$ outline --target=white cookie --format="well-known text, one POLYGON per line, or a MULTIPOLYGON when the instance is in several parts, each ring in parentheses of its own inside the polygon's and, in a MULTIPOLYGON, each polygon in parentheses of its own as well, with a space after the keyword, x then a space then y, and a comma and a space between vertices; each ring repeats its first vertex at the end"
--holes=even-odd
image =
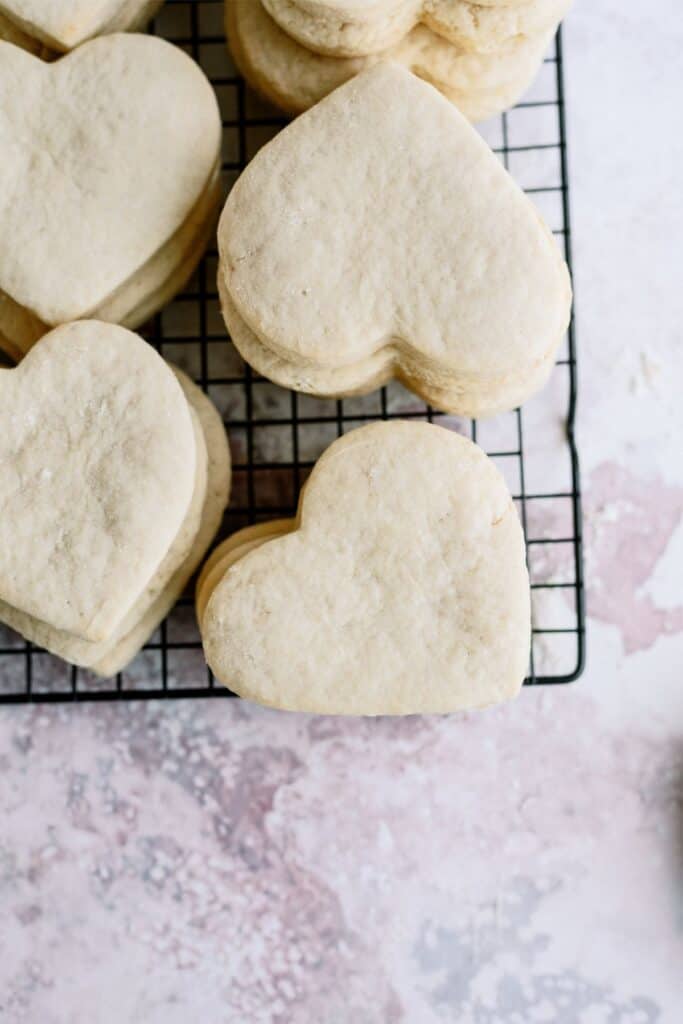
POLYGON ((144 26, 162 5, 163 0, 0 0, 0 38, 21 46, 33 53, 52 51, 65 52, 96 36, 122 31, 131 31, 144 26))
POLYGON ((520 372, 484 382, 454 374, 427 374, 424 367, 411 361, 404 353, 400 358, 393 348, 385 348, 354 364, 338 368, 320 368, 285 360, 281 356, 264 346, 239 315, 221 280, 218 280, 222 312, 233 343, 246 362, 261 375, 284 388, 324 398, 343 398, 370 393, 396 378, 431 406, 443 411, 473 418, 485 418, 518 406, 545 384, 554 366, 557 346, 553 344, 545 355, 520 372))
POLYGON ((467 52, 493 53, 512 39, 542 33, 555 28, 571 5, 572 0, 526 0, 513 6, 482 7, 479 3, 462 0, 430 0, 393 4, 392 9, 381 16, 368 5, 351 16, 343 9, 346 5, 317 0, 263 0, 264 7, 283 30, 303 45, 316 52, 338 57, 362 56, 385 50, 401 41, 408 32, 420 23, 467 52))
POLYGON ((197 438, 202 450, 202 463, 190 509, 179 534, 153 579, 117 629, 106 640, 93 643, 75 638, 0 602, 0 619, 28 639, 67 661, 87 668, 102 676, 112 676, 120 671, 133 659, 174 605, 204 556, 220 525, 229 494, 230 472, 230 458, 226 435, 220 415, 206 395, 179 371, 175 371, 198 425, 197 438))
MULTIPOLYGON (((211 182, 185 223, 159 251, 139 270, 92 312, 92 319, 110 322, 134 329, 147 321, 181 291, 196 268, 210 242, 214 238, 222 194, 219 168, 217 165, 211 182)), ((9 298, 8 294, 0 292, 0 349, 4 351, 17 363, 49 329, 48 325, 9 298)))
POLYGON ((464 2, 460 0, 442 0, 438 3, 427 4, 422 17, 423 24, 467 52, 495 54, 502 52, 515 41, 521 42, 531 37, 554 32, 574 0, 531 0, 513 7, 481 7, 478 3, 464 2))
POLYGON ((119 327, 97 322, 79 322, 56 329, 43 339, 17 369, 0 371, 0 500, 5 514, 0 522, 0 619, 31 641, 72 662, 109 676, 121 670, 142 646, 182 592, 218 530, 229 493, 230 455, 221 417, 208 398, 178 370, 173 370, 139 337, 119 327))
POLYGON ((0 490, 3 514, 0 518, 0 600, 72 636, 92 641, 105 640, 122 620, 157 571, 184 523, 195 489, 197 466, 195 427, 185 396, 170 368, 141 338, 121 328, 87 321, 65 325, 46 336, 16 369, 0 371, 0 490))
MULTIPOLYGON (((214 236, 222 195, 219 166, 217 165, 209 184, 186 221, 167 243, 92 313, 92 318, 119 324, 133 330, 144 323, 167 304, 186 284, 214 236)), ((49 329, 47 325, 13 300, 5 293, 0 293, 0 349, 4 349, 17 363, 49 329)))
MULTIPOLYGON (((273 539, 248 530, 229 541, 226 571, 208 587, 205 574, 200 625, 207 661, 219 679, 242 696, 273 707, 318 713, 359 715, 439 713, 484 706, 516 696, 526 672, 530 639, 530 604, 523 535, 513 503, 501 475, 481 450, 461 436, 429 424, 394 421, 366 426, 337 440, 318 462, 306 486, 296 519, 273 539)), ((213 569, 222 565, 220 548, 213 569)))
POLYGON ((516 404, 544 379, 568 324, 571 300, 568 270, 554 240, 532 204, 465 119, 433 89, 395 65, 379 65, 339 89, 286 128, 259 152, 231 190, 218 226, 219 284, 227 323, 243 353, 252 342, 314 382, 319 373, 362 389, 390 366, 393 372, 421 392, 417 385, 475 398, 482 414, 516 404), (240 321, 249 329, 242 344, 240 321))
POLYGON ((189 402, 200 423, 208 458, 206 486, 198 529, 190 548, 160 593, 154 599, 150 589, 147 594, 147 608, 140 610, 134 623, 105 649, 100 650, 95 660, 91 660, 94 652, 90 650, 89 665, 91 670, 102 676, 112 676, 121 671, 135 656, 169 612, 185 589, 192 575, 197 569, 219 529, 229 497, 231 471, 229 447, 222 419, 209 398, 181 372, 176 370, 177 376, 189 402))
POLYGON ((204 564, 196 586, 196 603, 197 619, 201 623, 209 599, 215 588, 232 564, 265 541, 281 536, 292 531, 293 519, 281 519, 253 525, 238 531, 216 548, 204 564))
MULTIPOLYGON (((173 268, 166 254, 165 272, 180 284, 199 254, 196 247, 214 210, 200 218, 196 211, 208 200, 215 202, 221 131, 220 115, 212 88, 200 68, 180 50, 157 38, 121 34, 95 39, 50 65, 9 44, 0 43, 0 148, 0 255, 0 334, 24 351, 32 336, 56 324, 102 312, 129 285, 137 306, 145 303, 140 276, 168 245, 180 263, 173 268), (174 247, 173 239, 185 230, 184 244, 193 257, 186 267, 182 247, 174 247)), ((158 273, 149 275, 152 291, 162 285, 158 273)), ((131 323, 130 308, 120 317, 131 323)))
POLYGON ((123 617, 103 638, 95 641, 71 634, 4 602, 0 602, 0 619, 35 645, 46 649, 70 663, 89 668, 112 655, 118 657, 119 646, 135 633, 148 616, 149 611, 165 600, 177 571, 191 555, 195 538, 199 531, 207 491, 208 471, 208 455, 200 423, 194 408, 189 406, 194 428, 196 462, 194 487, 189 506, 178 532, 150 580, 123 617))
POLYGON ((384 53, 352 58, 337 58, 314 53, 291 38, 267 14, 259 2, 227 5, 226 10, 226 29, 233 58, 247 81, 267 99, 289 113, 300 114, 357 74, 381 61, 391 60, 402 65, 437 88, 472 121, 483 121, 516 103, 536 75, 552 33, 511 40, 504 51, 494 55, 466 53, 421 24, 384 53))

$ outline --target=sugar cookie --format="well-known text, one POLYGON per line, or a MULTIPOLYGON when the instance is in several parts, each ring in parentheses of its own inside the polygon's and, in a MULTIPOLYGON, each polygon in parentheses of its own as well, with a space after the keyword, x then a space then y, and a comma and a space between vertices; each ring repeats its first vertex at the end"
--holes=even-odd
POLYGON ((484 415, 517 405, 545 381, 568 323, 572 295, 567 267, 554 240, 532 204, 466 120, 433 89, 396 65, 379 65, 340 88, 263 147, 233 187, 219 222, 219 289, 226 323, 239 350, 259 371, 285 385, 320 395, 344 395, 366 391, 394 375, 439 408, 451 412, 484 415))
POLYGON ((530 640, 530 597, 523 536, 516 510, 501 475, 480 448, 455 433, 424 423, 395 421, 362 427, 335 441, 319 460, 303 492, 296 519, 268 530, 268 524, 239 532, 214 554, 211 568, 200 583, 198 609, 206 659, 218 679, 242 696, 272 707, 317 713, 367 715, 441 713, 489 705, 516 696, 527 669, 530 640))
POLYGON ((55 329, 43 338, 16 369, 0 371, 0 498, 4 512, 0 522, 0 618, 26 637, 73 662, 95 668, 102 659, 118 658, 120 647, 136 634, 131 657, 170 607, 201 558, 216 531, 227 500, 230 472, 227 444, 220 417, 207 398, 179 372, 175 373, 141 338, 118 326, 83 320, 55 329))
POLYGON ((196 264, 211 233, 220 192, 218 179, 221 125, 215 94, 201 69, 179 49, 151 36, 117 34, 95 39, 50 65, 7 43, 0 43, 0 145, 3 155, 0 170, 0 262, 0 346, 24 352, 53 325, 87 317, 117 320, 136 327, 182 286, 196 264))

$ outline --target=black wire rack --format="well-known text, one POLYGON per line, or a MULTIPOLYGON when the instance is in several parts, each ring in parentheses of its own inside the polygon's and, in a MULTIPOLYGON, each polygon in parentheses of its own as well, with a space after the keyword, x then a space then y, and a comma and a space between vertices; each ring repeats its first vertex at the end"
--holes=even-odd
MULTIPOLYGON (((532 590, 533 628, 528 685, 567 683, 578 678, 584 666, 585 634, 579 470, 574 431, 576 404, 576 362, 574 328, 572 324, 548 386, 521 410, 477 423, 437 413, 395 383, 369 396, 344 400, 321 400, 286 391, 264 380, 243 363, 227 339, 216 292, 216 250, 208 251, 189 287, 142 332, 163 356, 191 374, 221 409, 230 437, 233 460, 233 489, 221 536, 252 523, 294 513, 298 494, 314 462, 333 439, 367 421, 396 418, 422 418, 467 433, 485 449, 504 474, 517 503, 525 532, 532 590)), ((0 703, 229 696, 229 692, 215 682, 204 661, 190 589, 128 669, 108 681, 58 660, 0 625, 0 703)), ((479 128, 510 172, 531 195, 561 243, 570 263, 570 234, 561 37, 559 33, 535 83, 519 106, 479 128)), ((222 0, 168 0, 151 29, 180 46, 202 65, 214 84, 221 106, 224 128, 223 169, 226 192, 260 146, 286 125, 286 120, 252 93, 234 70, 225 46, 222 0)))

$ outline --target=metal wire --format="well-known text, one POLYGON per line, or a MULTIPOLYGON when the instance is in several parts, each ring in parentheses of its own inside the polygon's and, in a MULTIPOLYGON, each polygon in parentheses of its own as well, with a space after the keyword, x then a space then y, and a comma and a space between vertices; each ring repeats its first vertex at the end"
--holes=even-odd
MULTIPOLYGON (((491 421, 466 423, 434 411, 395 384, 363 399, 324 401, 286 392, 263 380, 238 358, 226 340, 215 286, 216 250, 209 250, 188 289, 142 331, 165 357, 186 369, 220 406, 230 435, 233 457, 233 493, 220 536, 250 523, 293 514, 299 491, 317 457, 334 438, 366 421, 396 418, 424 419, 469 433, 493 457, 511 484, 525 531, 534 603, 533 640, 527 684, 567 683, 580 676, 585 660, 585 621, 579 469, 574 429, 577 392, 574 324, 553 375, 558 398, 546 413, 549 429, 559 424, 567 465, 566 477, 548 489, 537 486, 540 461, 535 442, 547 430, 522 409, 494 421, 494 443, 487 443, 491 421), (549 607, 551 621, 542 621, 549 607)), ((190 589, 131 666, 112 680, 100 680, 85 670, 68 666, 0 626, 0 703, 230 696, 229 692, 215 683, 203 660, 190 589)), ((561 240, 569 263, 571 255, 561 32, 557 36, 553 54, 546 59, 540 83, 528 100, 486 127, 485 134, 511 174, 524 177, 530 167, 543 172, 521 183, 537 202, 558 200, 554 232, 561 240), (556 159, 558 168, 548 176, 548 167, 556 159)), ((222 0, 168 0, 152 29, 185 49, 207 70, 221 102, 225 139, 223 170, 227 190, 259 146, 287 123, 250 93, 229 62, 222 33, 222 0)))

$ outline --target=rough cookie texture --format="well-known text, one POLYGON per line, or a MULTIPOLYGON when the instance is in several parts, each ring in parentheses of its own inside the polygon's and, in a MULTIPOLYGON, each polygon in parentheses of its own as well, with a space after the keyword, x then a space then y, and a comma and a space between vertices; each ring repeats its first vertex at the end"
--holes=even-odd
POLYGON ((220 116, 212 88, 198 66, 178 48, 149 36, 116 34, 90 41, 53 64, 47 64, 8 43, 0 43, 0 268, 0 291, 29 315, 49 326, 89 315, 147 264, 185 223, 214 179, 221 138, 220 116))
POLYGON ((120 671, 136 654, 174 604, 206 552, 220 524, 230 491, 230 454, 221 417, 207 396, 180 371, 168 366, 141 338, 120 328, 97 322, 80 322, 51 331, 15 371, 0 371, 0 419, 6 439, 0 446, 0 546, 0 619, 32 642, 71 662, 108 676, 120 671))
POLYGON ((465 119, 434 90, 395 65, 379 65, 348 83, 283 131, 259 152, 231 191, 219 224, 219 284, 226 320, 244 353, 251 344, 262 365, 269 352, 279 360, 279 377, 287 365, 314 383, 322 373, 328 382, 343 371, 343 394, 366 389, 386 367, 417 390, 423 387, 455 394, 455 403, 440 406, 456 412, 470 409, 457 395, 475 396, 481 414, 517 404, 543 382, 568 323, 571 300, 569 274, 555 241, 531 203, 465 119), (249 330, 242 345, 238 332, 241 321, 249 330))
POLYGON ((196 445, 192 417, 182 390, 170 367, 142 339, 121 328, 107 325, 106 339, 101 338, 101 325, 80 321, 57 329, 44 338, 15 370, 0 370, 0 599, 50 625, 84 639, 104 640, 150 581, 181 528, 195 485, 196 445))
POLYGON ((288 112, 298 114, 312 106, 355 75, 381 61, 391 60, 402 65, 440 90, 470 121, 483 121, 513 105, 525 91, 538 70, 551 33, 537 33, 528 37, 514 37, 495 54, 467 52, 422 25, 417 26, 387 50, 359 57, 335 57, 313 52, 283 31, 258 2, 226 5, 226 29, 233 58, 246 79, 269 100, 288 112))
MULTIPOLYGON (((172 299, 189 279, 214 234, 222 196, 219 165, 217 164, 204 192, 183 224, 160 249, 138 270, 91 312, 89 318, 118 324, 133 329, 145 322, 172 299)), ((49 326, 29 311, 0 292, 0 347, 17 363, 48 330, 49 326)))
POLYGON ((526 37, 555 28, 571 5, 572 0, 526 0, 516 3, 486 7, 477 2, 462 0, 406 0, 380 5, 368 4, 349 11, 348 4, 315 0, 262 0, 264 7, 284 31, 301 43, 314 51, 335 56, 361 56, 384 50, 400 41, 412 28, 421 23, 467 52, 494 52, 514 37, 526 37))
POLYGON ((207 475, 199 526, 189 550, 180 563, 176 565, 172 576, 160 592, 148 592, 146 606, 128 630, 123 632, 94 660, 89 659, 91 669, 102 676, 113 676, 130 662, 168 613, 181 595, 192 575, 196 571, 219 529, 229 497, 231 474, 231 463, 228 441, 221 416, 206 394, 177 369, 176 373, 187 399, 199 422, 207 455, 207 475))
MULTIPOLYGON (((284 709, 335 714, 401 714, 450 711, 483 706, 515 696, 526 672, 530 638, 530 605, 523 536, 518 517, 502 477, 482 451, 459 435, 428 424, 396 421, 365 426, 336 441, 318 462, 306 486, 291 532, 272 539, 245 531, 245 554, 233 562, 210 594, 200 620, 206 657, 217 677, 244 697, 284 709)), ((239 554, 240 534, 227 543, 239 554)))

